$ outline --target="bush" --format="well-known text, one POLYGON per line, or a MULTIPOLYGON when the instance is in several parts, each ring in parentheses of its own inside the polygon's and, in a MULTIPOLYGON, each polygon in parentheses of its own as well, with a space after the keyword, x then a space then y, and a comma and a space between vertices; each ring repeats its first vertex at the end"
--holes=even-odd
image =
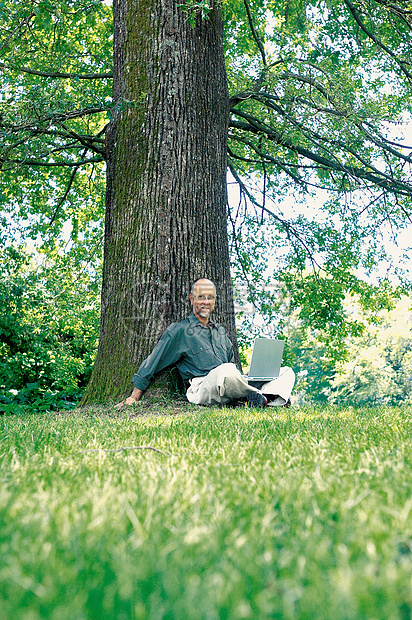
POLYGON ((0 253, 1 262, 0 273, 0 304, 3 310, 0 316, 0 411, 14 412, 63 408, 74 406, 88 382, 98 341, 99 310, 97 274, 90 274, 85 271, 79 275, 64 258, 40 263, 37 256, 30 254, 22 248, 5 247, 0 253))

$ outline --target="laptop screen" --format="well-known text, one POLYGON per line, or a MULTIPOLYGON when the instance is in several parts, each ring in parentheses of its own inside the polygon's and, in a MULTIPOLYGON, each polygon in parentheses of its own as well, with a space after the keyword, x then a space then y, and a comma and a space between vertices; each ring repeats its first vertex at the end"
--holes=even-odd
POLYGON ((264 338, 257 338, 254 344, 249 372, 248 376, 248 380, 270 380, 279 376, 282 361, 284 346, 284 341, 264 338))

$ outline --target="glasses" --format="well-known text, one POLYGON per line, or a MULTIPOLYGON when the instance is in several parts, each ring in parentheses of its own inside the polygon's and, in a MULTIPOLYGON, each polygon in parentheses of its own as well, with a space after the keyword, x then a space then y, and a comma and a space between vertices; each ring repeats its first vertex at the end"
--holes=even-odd
POLYGON ((216 296, 212 295, 207 295, 209 296, 203 295, 199 295, 195 297, 197 298, 196 299, 200 301, 214 301, 216 298, 216 296))

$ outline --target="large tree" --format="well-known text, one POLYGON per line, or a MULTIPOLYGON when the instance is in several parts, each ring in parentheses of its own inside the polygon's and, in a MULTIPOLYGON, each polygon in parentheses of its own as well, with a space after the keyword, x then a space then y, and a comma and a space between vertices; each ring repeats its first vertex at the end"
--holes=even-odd
POLYGON ((115 3, 114 96, 111 101, 106 87, 110 80, 110 8, 97 0, 87 2, 32 0, 26 3, 9 0, 2 4, 4 20, 1 48, 4 83, 2 118, 3 205, 31 218, 36 213, 35 232, 56 233, 68 219, 73 223, 72 238, 78 244, 93 236, 99 216, 93 213, 94 197, 99 195, 99 166, 108 157, 107 207, 101 344, 89 398, 123 391, 131 371, 167 323, 182 317, 189 279, 206 273, 217 280, 229 305, 220 309, 220 319, 233 329, 224 214, 224 150, 228 134, 229 167, 248 201, 231 215, 235 247, 246 281, 251 254, 242 247, 246 234, 235 215, 248 215, 249 228, 259 219, 273 222, 276 245, 290 244, 292 261, 285 273, 288 286, 295 286, 294 270, 305 268, 308 255, 316 271, 312 295, 305 288, 297 292, 319 322, 335 319, 326 292, 340 296, 344 287, 353 289, 357 281, 351 274, 362 256, 362 241, 368 239, 364 260, 370 266, 379 252, 378 227, 387 222, 396 229, 410 222, 410 149, 396 137, 394 126, 411 107, 410 71, 411 13, 406 3, 390 4, 376 0, 274 3, 234 0, 224 3, 226 58, 229 90, 227 94, 222 59, 223 36, 220 9, 208 3, 188 3, 183 9, 169 0, 115 3), (309 222, 298 209, 314 185, 330 192, 325 223, 309 222), (286 217, 275 203, 280 195, 294 195, 296 214, 286 217), (319 254, 324 272, 333 275, 327 286, 319 287, 319 254), (106 129, 105 112, 113 118, 106 129), (319 313, 312 311, 320 297, 319 313))
POLYGON ((193 28, 175 0, 136 1, 114 0, 114 116, 107 131, 107 171, 105 254, 103 276, 101 337, 95 366, 85 400, 102 395, 108 396, 128 389, 136 361, 149 353, 167 325, 188 315, 189 284, 203 275, 213 279, 219 290, 217 316, 236 341, 227 231, 226 198, 226 161, 229 114, 229 103, 223 49, 223 21, 219 11, 212 9, 207 20, 197 18, 193 28))

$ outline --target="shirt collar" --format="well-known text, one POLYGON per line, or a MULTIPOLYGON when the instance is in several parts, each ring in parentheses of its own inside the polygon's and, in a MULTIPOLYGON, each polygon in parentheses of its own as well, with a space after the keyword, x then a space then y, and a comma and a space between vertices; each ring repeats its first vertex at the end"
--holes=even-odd
POLYGON ((206 329, 209 327, 217 328, 217 324, 212 321, 209 320, 208 326, 204 326, 192 312, 189 316, 188 319, 190 323, 194 326, 200 327, 204 329, 206 329))

